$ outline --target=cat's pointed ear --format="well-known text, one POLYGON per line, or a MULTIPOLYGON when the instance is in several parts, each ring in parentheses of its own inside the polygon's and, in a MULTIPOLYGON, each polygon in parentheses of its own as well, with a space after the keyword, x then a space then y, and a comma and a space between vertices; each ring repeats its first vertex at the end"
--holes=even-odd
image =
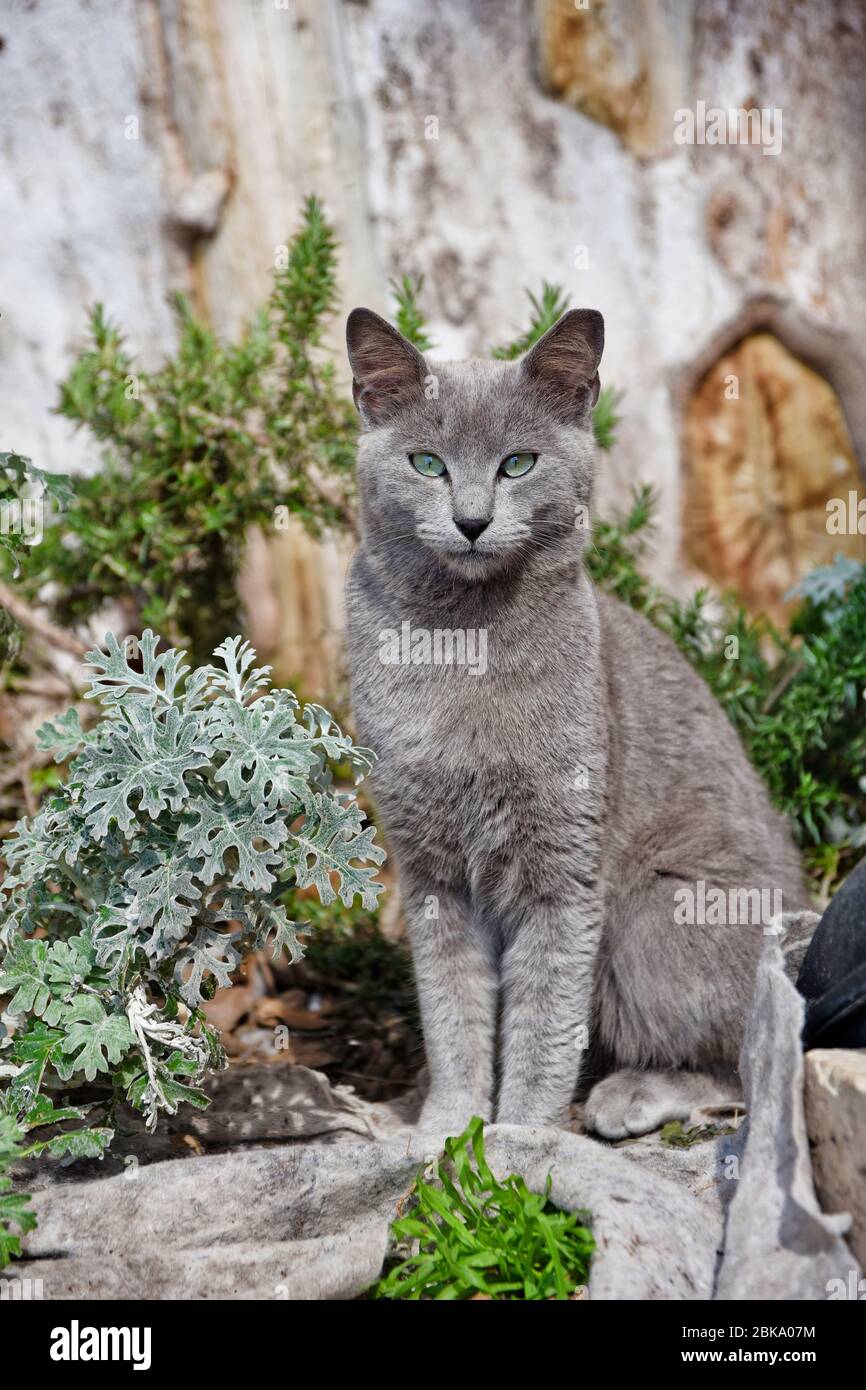
POLYGON ((423 400, 423 386, 428 369, 424 359, 415 347, 384 319, 367 308, 355 308, 347 319, 347 349, 353 376, 353 398, 361 416, 369 424, 382 424, 403 405, 419 398, 423 400))
POLYGON ((567 311, 544 335, 521 360, 521 368, 528 378, 545 392, 553 407, 570 421, 577 421, 585 415, 587 406, 596 404, 600 388, 598 369, 604 346, 604 320, 600 312, 589 308, 567 311))

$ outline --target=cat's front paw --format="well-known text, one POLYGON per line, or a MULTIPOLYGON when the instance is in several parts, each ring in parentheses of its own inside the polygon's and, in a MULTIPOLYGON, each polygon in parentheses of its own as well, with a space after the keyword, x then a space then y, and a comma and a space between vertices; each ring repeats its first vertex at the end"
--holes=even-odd
POLYGON ((417 1124, 417 1130, 422 1133, 438 1140, 461 1135, 473 1117, 477 1115, 486 1120, 491 1108, 488 1103, 469 1096, 457 1095, 440 1095, 430 1094, 424 1103, 417 1124))
POLYGON ((496 1109, 496 1123, 513 1125, 519 1127, 570 1128, 570 1112, 567 1106, 555 1104, 543 1106, 527 1101, 523 1103, 502 1102, 496 1109))
POLYGON ((621 1070, 605 1078, 592 1089, 584 1108, 584 1125, 610 1141, 649 1133, 672 1121, 686 1121, 698 1107, 737 1104, 739 1087, 735 1080, 698 1072, 621 1070))

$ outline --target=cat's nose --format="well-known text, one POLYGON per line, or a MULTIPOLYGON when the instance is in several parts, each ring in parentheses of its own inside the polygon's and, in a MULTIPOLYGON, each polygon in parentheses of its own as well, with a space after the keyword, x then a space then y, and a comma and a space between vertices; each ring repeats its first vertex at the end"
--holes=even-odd
POLYGON ((472 542, 476 540, 486 528, 489 523, 489 518, 469 518, 459 519, 455 517, 455 523, 459 530, 472 542))

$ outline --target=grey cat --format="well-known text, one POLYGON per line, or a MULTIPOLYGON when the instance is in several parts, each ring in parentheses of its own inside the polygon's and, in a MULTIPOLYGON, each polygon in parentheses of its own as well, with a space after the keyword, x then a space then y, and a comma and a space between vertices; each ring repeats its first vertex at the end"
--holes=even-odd
POLYGON ((705 900, 755 904, 758 890, 787 911, 805 903, 798 854, 722 710, 670 640, 637 614, 594 588, 583 566, 596 453, 592 425, 603 339, 603 317, 592 309, 567 312, 521 360, 429 364, 395 329, 369 310, 356 309, 348 319, 348 347, 362 429, 358 458, 362 541, 351 566, 346 599, 353 705, 359 734, 380 756, 371 784, 397 864, 418 985, 430 1085, 420 1120, 424 1130, 458 1133, 472 1115, 525 1125, 566 1123, 580 1072, 587 1125, 610 1139, 641 1133, 729 1094, 767 914, 745 925, 711 923, 705 900))

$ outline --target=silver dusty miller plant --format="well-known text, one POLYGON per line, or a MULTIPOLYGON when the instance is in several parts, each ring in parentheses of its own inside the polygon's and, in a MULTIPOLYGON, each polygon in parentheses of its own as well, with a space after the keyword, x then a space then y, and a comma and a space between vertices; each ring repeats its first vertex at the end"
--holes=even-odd
MULTIPOLYGON (((199 1086, 207 1070, 225 1065, 224 1052, 199 1007, 232 973, 245 954, 267 948, 300 957, 299 929, 280 902, 289 889, 315 887, 322 902, 361 900, 372 908, 382 887, 373 877, 384 856, 353 794, 336 789, 334 767, 351 768, 356 785, 372 766, 373 753, 353 745, 322 707, 308 703, 302 710, 291 691, 271 688, 270 667, 255 667, 255 652, 238 637, 227 639, 213 652, 218 664, 191 671, 176 648, 157 654, 158 638, 148 629, 140 640, 140 672, 110 633, 104 651, 88 652, 88 698, 100 702, 105 717, 86 733, 74 709, 38 730, 38 744, 69 765, 68 778, 31 822, 21 821, 3 847, 8 869, 0 900, 0 995, 10 996, 0 1034, 0 1152, 35 1153, 98 1155, 113 1136, 110 1128, 88 1125, 22 1149, 26 1130, 88 1116, 87 1106, 56 1108, 46 1091, 68 1090, 78 1082, 106 1081, 154 1127, 160 1111, 175 1113, 180 1102, 208 1103, 199 1086)), ((4 1241, 3 1180, 0 1162, 0 1264, 4 1241)), ((18 1249, 6 1225, 7 1254, 18 1249)))

